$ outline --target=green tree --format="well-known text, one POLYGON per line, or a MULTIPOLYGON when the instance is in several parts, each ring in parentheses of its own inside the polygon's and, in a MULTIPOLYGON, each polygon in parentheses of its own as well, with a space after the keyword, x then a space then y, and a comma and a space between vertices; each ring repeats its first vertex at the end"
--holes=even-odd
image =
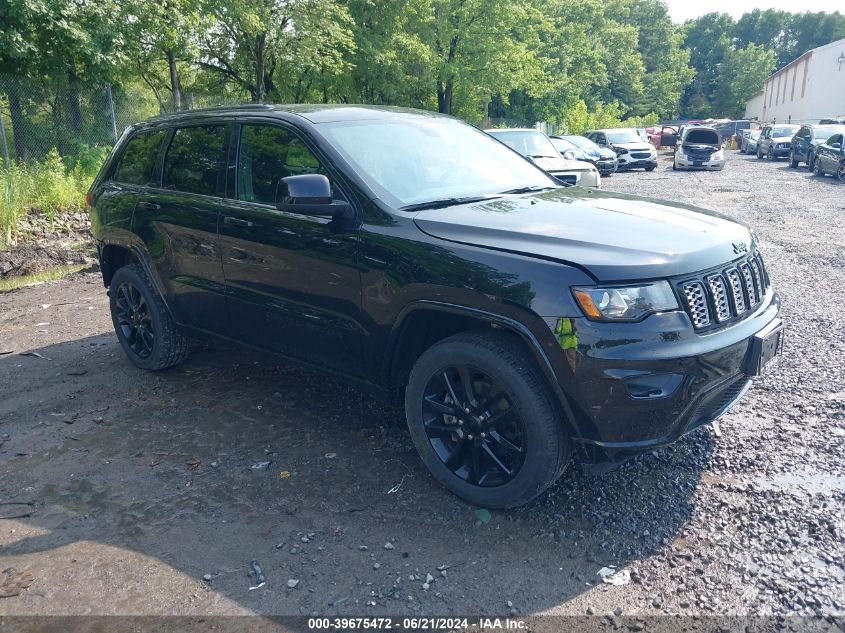
POLYGON ((124 19, 128 29, 127 46, 135 66, 134 71, 152 90, 163 110, 168 110, 167 101, 174 112, 183 109, 183 78, 179 63, 192 64, 199 58, 197 35, 211 26, 202 11, 201 0, 127 0, 121 4, 124 19), (162 90, 170 91, 170 98, 166 100, 162 96, 162 90))
POLYGON ((730 117, 739 118, 744 116, 746 104, 749 98, 758 91, 767 77, 774 71, 776 64, 776 56, 774 52, 764 47, 752 44, 744 48, 730 51, 720 67, 718 81, 720 88, 718 92, 714 97, 713 104, 716 111, 730 117))
POLYGON ((438 112, 450 114, 458 110, 477 112, 480 105, 496 94, 509 94, 512 89, 534 90, 543 80, 543 66, 535 54, 539 43, 539 33, 544 17, 529 0, 410 0, 405 5, 404 37, 399 41, 417 53, 424 81, 430 81, 436 94, 438 112), (454 107, 457 98, 461 108, 454 107))
MULTIPOLYGON (((353 45, 348 11, 335 0, 204 0, 204 10, 215 18, 212 27, 201 34, 201 55, 198 63, 200 67, 216 75, 222 82, 236 85, 248 94, 252 101, 261 102, 269 96, 278 100, 283 93, 279 88, 276 72, 284 67, 289 72, 304 65, 319 72, 341 72, 347 69, 346 55, 353 45)), ((287 73, 281 79, 286 89, 297 79, 287 73)))
POLYGON ((673 24, 664 0, 631 0, 628 16, 622 21, 636 27, 638 34, 638 50, 644 66, 643 87, 642 97, 633 104, 635 113, 640 115, 651 112, 658 112, 667 117, 677 116, 680 99, 685 88, 693 79, 696 72, 689 66, 690 56, 689 50, 683 48, 683 32, 673 24))
POLYGON ((704 118, 713 115, 713 97, 719 90, 719 81, 720 67, 732 49, 732 38, 735 24, 731 16, 725 13, 709 13, 685 24, 683 46, 690 50, 690 64, 695 70, 695 76, 691 84, 687 87, 681 100, 681 111, 690 118, 704 118))

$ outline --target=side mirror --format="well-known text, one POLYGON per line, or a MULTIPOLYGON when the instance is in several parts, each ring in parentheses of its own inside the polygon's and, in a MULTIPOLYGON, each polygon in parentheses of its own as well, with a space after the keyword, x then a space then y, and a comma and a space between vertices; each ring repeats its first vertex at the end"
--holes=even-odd
POLYGON ((338 217, 345 214, 350 208, 346 201, 333 200, 330 183, 327 177, 321 174, 304 174, 282 178, 277 185, 276 192, 276 208, 281 211, 309 215, 338 217))
POLYGON ((562 157, 569 160, 574 160, 576 156, 574 151, 570 149, 571 150, 567 150, 562 153, 562 157))

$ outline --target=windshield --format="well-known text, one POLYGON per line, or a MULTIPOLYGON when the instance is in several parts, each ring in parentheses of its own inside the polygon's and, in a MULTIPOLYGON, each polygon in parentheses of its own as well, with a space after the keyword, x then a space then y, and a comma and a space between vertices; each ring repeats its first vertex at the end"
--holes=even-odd
POLYGON ((400 207, 448 198, 460 198, 489 195, 526 187, 555 187, 559 184, 540 169, 477 129, 454 119, 443 117, 406 115, 398 118, 319 123, 317 128, 382 200, 396 207, 400 207))
POLYGON ((773 128, 771 136, 774 137, 781 137, 790 136, 794 135, 798 128, 797 126, 786 126, 782 127, 777 127, 773 128))
POLYGON ((572 135, 573 136, 567 136, 563 138, 583 150, 587 151, 598 152, 600 148, 599 146, 589 139, 585 137, 572 135))
POLYGON ((826 139, 835 134, 845 134, 845 125, 839 126, 832 125, 828 126, 820 126, 813 129, 813 138, 826 140, 826 139))
POLYGON ((559 153, 546 135, 539 131, 533 131, 529 130, 521 131, 508 131, 490 130, 488 133, 504 143, 524 156, 533 157, 557 157, 559 153))
POLYGON ((565 139, 559 138, 552 138, 551 141, 557 150, 562 153, 568 150, 579 152, 580 148, 576 145, 565 139))
POLYGON ((606 132, 608 140, 611 144, 636 143, 640 143, 643 142, 635 130, 631 129, 623 129, 619 130, 611 130, 606 132))

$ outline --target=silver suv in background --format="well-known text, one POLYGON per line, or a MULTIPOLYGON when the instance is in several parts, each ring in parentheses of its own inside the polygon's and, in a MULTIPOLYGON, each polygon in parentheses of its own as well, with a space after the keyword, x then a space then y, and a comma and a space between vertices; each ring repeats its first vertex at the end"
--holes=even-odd
POLYGON ((691 169, 702 170, 721 171, 724 167, 726 159, 719 131, 711 127, 698 126, 686 128, 675 149, 673 161, 673 170, 687 170, 691 169))
POLYGON ((657 166, 657 152, 653 145, 643 140, 636 128, 615 128, 613 129, 602 129, 588 131, 585 136, 600 146, 611 148, 616 152, 618 161, 618 170, 641 168, 652 172, 657 166))
POLYGON ((757 143, 756 155, 759 160, 765 157, 770 160, 789 157, 792 139, 799 129, 798 125, 785 124, 765 125, 757 143))
POLYGON ((484 130, 489 134, 509 147, 526 157, 555 178, 565 184, 597 188, 600 187, 601 179, 598 171, 594 165, 588 162, 564 158, 546 134, 539 130, 528 128, 505 128, 484 130))

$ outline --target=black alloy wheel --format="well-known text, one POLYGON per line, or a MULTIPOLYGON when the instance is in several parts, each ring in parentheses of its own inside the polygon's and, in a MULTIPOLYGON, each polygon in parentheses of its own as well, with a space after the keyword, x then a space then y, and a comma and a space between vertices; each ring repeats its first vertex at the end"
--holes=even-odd
POLYGON ((109 286, 109 301, 113 325, 119 342, 130 361, 139 368, 151 370, 163 369, 182 362, 190 352, 190 341, 179 331, 164 302, 142 267, 137 262, 120 267, 112 276, 109 286))
POLYGON ((435 478, 452 492, 474 504, 490 508, 507 508, 525 504, 548 488, 571 462, 571 447, 568 422, 561 417, 539 367, 517 336, 501 332, 469 331, 451 336, 432 345, 423 352, 412 367, 405 391, 405 410, 411 437, 424 464, 435 478))
POLYGON ((841 161, 836 175, 838 181, 845 184, 845 161, 842 162, 841 161))
POLYGON ((130 349, 141 358, 148 358, 152 353, 155 342, 154 328, 149 308, 139 289, 129 282, 124 282, 118 287, 115 301, 116 309, 116 320, 130 349))
POLYGON ((510 481, 518 474, 524 463, 526 451, 526 430, 521 415, 495 379, 476 368, 466 364, 457 364, 445 368, 430 378, 424 392, 423 407, 423 424, 431 446, 444 465, 456 476, 470 484, 483 487, 500 486, 510 481))

